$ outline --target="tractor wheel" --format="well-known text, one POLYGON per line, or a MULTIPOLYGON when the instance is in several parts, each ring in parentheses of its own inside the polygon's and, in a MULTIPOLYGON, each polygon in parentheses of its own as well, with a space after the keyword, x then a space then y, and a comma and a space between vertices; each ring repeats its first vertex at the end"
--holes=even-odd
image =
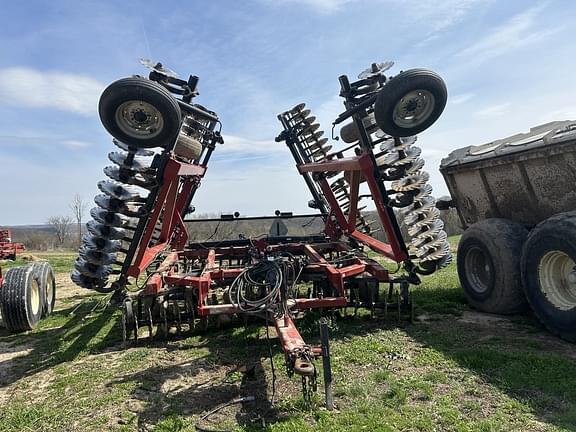
POLYGON ((174 141, 179 132, 181 120, 181 113, 178 103, 169 91, 156 82, 142 78, 126 78, 114 82, 105 89, 100 98, 99 105, 99 113, 101 121, 108 132, 118 140, 130 146, 139 148, 164 147, 174 141))
POLYGON ((523 248, 521 264, 523 285, 527 299, 537 318, 553 333, 569 341, 576 342, 576 212, 569 212, 556 215, 542 222, 532 230, 523 248))
POLYGON ((488 313, 509 314, 525 311, 527 304, 521 285, 520 270, 520 258, 522 247, 528 234, 528 230, 521 225, 505 219, 492 218, 474 224, 465 231, 458 245, 457 262, 458 275, 467 300, 472 307, 488 313))
POLYGON ((3 285, 0 289, 0 304, 3 320, 7 329, 12 332, 21 332, 33 329, 41 318, 43 302, 43 293, 32 266, 27 266, 10 269, 6 272, 3 285))
POLYGON ((385 85, 378 95, 374 107, 375 118, 378 125, 384 132, 392 136, 401 137, 416 135, 431 126, 439 117, 443 111, 447 101, 447 90, 444 82, 440 76, 433 72, 425 69, 412 69, 403 72, 394 77, 385 85))
POLYGON ((44 299, 43 312, 42 316, 47 316, 51 314, 54 308, 56 297, 56 288, 54 272, 49 263, 44 261, 39 261, 31 264, 34 273, 39 282, 41 291, 44 293, 44 299))

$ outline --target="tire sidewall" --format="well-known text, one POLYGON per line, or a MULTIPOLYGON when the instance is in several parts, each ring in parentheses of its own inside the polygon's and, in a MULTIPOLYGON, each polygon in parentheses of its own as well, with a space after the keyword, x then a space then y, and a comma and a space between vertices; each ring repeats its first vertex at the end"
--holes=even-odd
POLYGON ((521 284, 521 257, 522 247, 525 243, 528 235, 528 230, 520 224, 502 218, 489 218, 470 226, 464 233, 459 243, 457 257, 457 271, 465 296, 472 307, 484 312, 500 314, 512 314, 525 311, 528 306, 521 284), (471 289, 467 274, 469 270, 465 264, 465 259, 468 252, 473 247, 481 250, 490 266, 491 274, 490 283, 487 284, 487 290, 483 292, 477 292, 471 289))
POLYGON ((46 302, 45 296, 46 292, 38 275, 33 267, 28 270, 30 274, 27 277, 26 302, 27 316, 28 322, 32 328, 39 322, 43 315, 44 310, 46 302), (35 281, 38 285, 39 297, 40 304, 37 313, 34 313, 32 303, 32 296, 33 284, 35 281))
POLYGON ((42 300, 42 316, 47 316, 52 313, 55 303, 56 292, 55 281, 55 276, 53 270, 48 262, 38 262, 32 264, 34 274, 40 285, 42 300), (51 291, 51 299, 49 299, 49 291, 51 291))
POLYGON ((447 99, 447 92, 441 78, 429 71, 421 70, 415 70, 402 73, 390 80, 380 92, 375 103, 375 112, 378 125, 384 132, 392 136, 402 137, 415 135, 427 129, 437 121, 444 109, 447 99), (435 104, 434 108, 426 120, 418 126, 407 128, 402 127, 396 124, 393 119, 394 110, 399 100, 412 90, 427 90, 433 95, 435 104), (419 73, 423 75, 416 75, 419 73))
POLYGON ((51 268, 49 268, 47 274, 46 280, 47 284, 45 293, 46 299, 45 316, 49 315, 53 312, 55 304, 56 298, 56 289, 55 276, 51 268), (51 298, 49 298, 49 293, 50 295, 51 298))
POLYGON ((497 283, 497 276, 499 272, 495 265, 492 254, 486 244, 474 238, 465 238, 459 243, 457 258, 458 263, 457 268, 458 274, 460 281, 463 286, 465 294, 471 304, 476 305, 480 302, 484 302, 491 298, 494 294, 495 287, 497 283), (484 255, 490 268, 490 279, 487 285, 487 289, 483 292, 479 292, 473 288, 473 284, 470 280, 466 265, 466 257, 473 248, 478 248, 484 255))
POLYGON ((113 137, 126 144, 144 148, 163 147, 175 140, 180 128, 181 113, 175 98, 163 87, 152 81, 141 78, 127 78, 113 83, 102 93, 99 104, 99 112, 101 120, 105 128, 113 137), (128 135, 119 128, 116 122, 116 111, 123 102, 141 100, 151 104, 163 115, 164 123, 162 130, 158 135, 152 138, 137 138, 128 135))
POLYGON ((522 256, 522 273, 523 285, 526 296, 536 316, 548 327, 554 332, 559 332, 568 331, 576 337, 576 306, 568 310, 563 310, 559 309, 550 302, 541 288, 539 280, 539 265, 540 261, 545 254, 552 251, 560 251, 566 253, 576 263, 576 245, 568 238, 557 235, 549 230, 540 233, 536 240, 528 241, 525 246, 522 256))
POLYGON ((18 332, 27 331, 33 329, 41 319, 43 308, 42 297, 43 299, 42 291, 38 278, 31 264, 26 266, 14 268, 6 272, 4 276, 3 286, 0 289, 0 305, 2 312, 2 317, 5 325, 10 332, 18 332), (32 305, 32 290, 34 282, 38 283, 39 297, 40 304, 36 313, 34 313, 32 305))

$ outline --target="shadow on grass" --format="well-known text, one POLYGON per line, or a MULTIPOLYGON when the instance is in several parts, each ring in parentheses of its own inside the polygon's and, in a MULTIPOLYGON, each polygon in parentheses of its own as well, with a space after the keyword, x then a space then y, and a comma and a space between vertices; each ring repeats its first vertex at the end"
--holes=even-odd
POLYGON ((0 374, 0 385, 8 385, 26 376, 32 375, 62 363, 72 361, 82 356, 120 347, 121 334, 118 322, 120 316, 117 308, 110 306, 104 307, 101 296, 93 296, 80 303, 57 311, 41 321, 34 331, 23 334, 11 334, 5 329, 0 329, 0 343, 16 355, 0 362, 0 371, 6 371, 0 374), (25 353, 18 356, 18 352, 25 353))
MULTIPOLYGON (((284 413, 269 403, 271 384, 267 381, 263 361, 268 365, 268 345, 266 339, 257 336, 264 332, 262 320, 244 327, 222 330, 210 330, 199 333, 189 339, 182 339, 166 346, 163 342, 141 339, 139 344, 147 347, 165 346, 167 350, 201 350, 203 354, 188 361, 171 364, 158 364, 125 376, 110 385, 135 384, 133 396, 141 405, 135 420, 140 431, 156 424, 155 430, 179 430, 189 426, 190 417, 202 415, 238 397, 254 396, 256 401, 243 403, 240 409, 225 409, 209 417, 213 422, 204 424, 212 428, 219 422, 225 422, 235 418, 236 423, 246 430, 263 430, 263 424, 270 425, 288 420, 299 412, 284 413), (227 378, 239 367, 249 372, 242 373, 239 381, 229 382, 227 378)), ((348 308, 346 318, 340 313, 327 313, 328 316, 335 319, 331 334, 332 341, 340 341, 356 335, 360 336, 384 329, 397 328, 397 320, 391 316, 387 323, 379 319, 371 319, 366 311, 354 317, 352 308, 348 308)), ((429 293, 428 300, 436 305, 434 310, 449 313, 462 310, 461 295, 454 292, 442 293, 429 293)), ((297 324, 304 339, 311 344, 319 344, 319 321, 322 316, 320 312, 309 312, 297 324)), ((300 401, 300 380, 293 379, 288 383, 278 387, 278 395, 283 399, 294 395, 300 401)), ((272 339, 272 348, 275 358, 276 374, 284 379, 285 371, 278 339, 272 339)))
MULTIPOLYGON (((576 429, 576 348, 549 335, 529 316, 487 320, 469 319, 470 311, 464 304, 461 291, 457 288, 442 288, 420 287, 415 290, 416 316, 422 320, 412 325, 405 322, 399 326, 417 342, 451 360, 522 403, 541 420, 572 430, 576 429)), ((215 413, 211 418, 215 423, 204 422, 207 427, 233 419, 246 430, 259 430, 262 418, 269 426, 289 418, 268 403, 270 386, 262 362, 268 362, 268 346, 266 340, 258 336, 263 326, 260 322, 243 329, 211 330, 175 343, 155 342, 148 344, 143 340, 141 345, 165 347, 167 352, 171 350, 188 351, 197 350, 199 354, 186 361, 154 361, 148 368, 124 376, 110 384, 133 384, 132 397, 142 405, 136 420, 140 430, 156 424, 158 430, 179 430, 189 426, 180 424, 241 396, 254 396, 256 400, 215 413), (245 373, 235 372, 242 365, 245 373)), ((0 343, 30 349, 26 354, 0 363, 0 370, 10 361, 10 373, 0 377, 0 384, 4 385, 62 363, 72 361, 87 354, 120 349, 119 310, 111 308, 92 310, 100 298, 96 296, 93 301, 84 301, 73 315, 69 315, 78 305, 56 312, 31 334, 10 335, 0 331, 0 343)), ((331 339, 336 342, 382 330, 398 328, 394 318, 385 323, 381 318, 369 319, 366 315, 355 318, 337 319, 331 331, 331 339)), ((318 343, 318 314, 310 313, 297 323, 305 340, 313 344, 318 343)), ((300 393, 299 381, 295 379, 277 389, 282 398, 300 393)), ((280 376, 285 374, 277 341, 273 341, 273 351, 276 356, 276 373, 280 376)))
MULTIPOLYGON (((159 431, 180 430, 186 426, 187 417, 205 414, 237 398, 251 396, 254 400, 223 407, 201 423, 206 428, 213 429, 216 424, 228 424, 234 417, 237 424, 250 428, 279 420, 278 411, 269 403, 269 385, 261 361, 268 361, 268 348, 267 341, 258 337, 255 326, 249 326, 243 329, 221 331, 209 330, 202 334, 200 343, 196 342, 199 338, 184 339, 165 348, 170 351, 184 351, 201 349, 204 354, 189 360, 172 364, 158 365, 130 374, 110 383, 112 386, 120 384, 137 384, 132 395, 142 405, 136 420, 138 430, 148 430, 152 426, 159 431)), ((280 368, 275 373, 282 373, 284 369, 280 368)), ((139 343, 147 343, 143 340, 139 343)))
MULTIPOLYGON (((481 313, 471 310, 466 304, 461 288, 434 288, 424 286, 415 288, 414 295, 416 321, 413 325, 405 321, 398 326, 394 319, 385 322, 380 319, 338 319, 336 327, 331 332, 331 339, 336 341, 385 329, 401 328, 406 334, 423 346, 423 352, 441 353, 440 357, 448 360, 444 365, 454 362, 522 404, 540 420, 570 430, 576 430, 576 357, 576 345, 563 341, 548 333, 531 313, 506 317, 481 313)), ((306 340, 314 341, 314 327, 298 324, 306 340)), ((438 356, 434 355, 427 361, 424 353, 421 364, 433 368, 437 367, 438 356)), ((475 389, 469 389, 472 394, 475 389)))
MULTIPOLYGON (((576 365, 576 346, 557 338, 546 332, 531 314, 519 315, 506 317, 475 312, 463 305, 460 309, 464 314, 458 318, 454 316, 440 318, 428 313, 432 320, 411 325, 405 327, 406 333, 421 344, 442 354, 445 358, 450 359, 525 405, 541 420, 571 430, 576 430, 576 365)), ((430 305, 433 313, 442 304, 446 305, 450 303, 450 298, 455 299, 458 293, 443 289, 428 290, 425 295, 441 300, 430 305)))

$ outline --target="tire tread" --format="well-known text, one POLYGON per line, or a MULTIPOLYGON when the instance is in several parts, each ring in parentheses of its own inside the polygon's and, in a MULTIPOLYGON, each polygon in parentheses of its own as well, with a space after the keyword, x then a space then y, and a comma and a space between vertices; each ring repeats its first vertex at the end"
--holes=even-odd
POLYGON ((29 317, 28 310, 28 292, 31 280, 34 276, 31 265, 21 267, 13 268, 6 272, 3 285, 0 289, 0 303, 4 323, 9 331, 14 332, 21 332, 33 329, 37 321, 34 320, 35 317, 29 317))
MULTIPOLYGON (((556 336, 571 342, 576 342, 576 328, 569 330, 562 328, 551 322, 544 312, 536 297, 530 292, 533 288, 528 276, 529 272, 529 266, 528 262, 530 253, 530 248, 535 244, 539 244, 543 242, 548 238, 557 239, 564 241, 569 237, 570 233, 576 233, 576 211, 570 211, 557 214, 541 222, 532 229, 524 246, 522 252, 521 264, 523 285, 528 303, 535 315, 548 331, 556 336)), ((576 322, 576 307, 573 312, 576 322)), ((576 239, 576 234, 573 234, 573 239, 576 239)))
POLYGON ((458 274, 467 299, 470 305, 483 312, 502 314, 512 314, 525 311, 528 307, 520 281, 520 256, 523 244, 525 243, 528 232, 524 226, 505 219, 497 218, 489 218, 470 226, 464 233, 459 243, 457 260, 458 274), (484 244, 487 250, 493 254, 491 258, 494 266, 495 278, 493 292, 487 300, 476 299, 467 292, 466 285, 464 280, 466 271, 464 260, 464 249, 468 241, 475 241, 484 244))

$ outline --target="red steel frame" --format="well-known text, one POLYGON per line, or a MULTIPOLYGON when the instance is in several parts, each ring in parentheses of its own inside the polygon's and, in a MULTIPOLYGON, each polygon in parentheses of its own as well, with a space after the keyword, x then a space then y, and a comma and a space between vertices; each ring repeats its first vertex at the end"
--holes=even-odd
MULTIPOLYGON (((334 297, 296 299, 296 309, 303 310, 321 308, 342 308, 349 304, 345 288, 345 280, 366 272, 379 282, 390 282, 388 271, 375 261, 363 256, 357 256, 345 267, 338 268, 322 257, 322 252, 329 251, 343 252, 349 248, 346 243, 338 240, 342 234, 356 240, 384 256, 398 262, 408 259, 404 244, 398 239, 374 174, 375 170, 374 162, 369 154, 365 153, 355 157, 332 159, 330 155, 326 161, 298 165, 300 174, 312 173, 331 208, 325 223, 325 231, 333 242, 316 244, 296 243, 269 245, 264 239, 252 242, 259 250, 271 253, 283 251, 306 256, 308 260, 306 271, 323 275, 336 293, 334 297), (385 243, 357 230, 356 221, 360 184, 363 180, 367 183, 375 203, 378 215, 389 240, 385 243), (343 170, 350 187, 350 206, 347 217, 325 177, 319 174, 343 170)), ((164 171, 163 180, 154 209, 149 219, 137 252, 128 271, 128 276, 137 277, 152 263, 160 252, 170 247, 174 252, 169 253, 156 271, 147 281, 146 286, 140 295, 145 296, 159 295, 167 286, 185 286, 197 291, 198 304, 196 314, 200 317, 222 314, 234 314, 240 312, 234 304, 207 305, 208 292, 213 285, 230 283, 242 272, 243 268, 221 268, 216 261, 220 256, 235 257, 249 256, 248 246, 236 246, 192 249, 186 248, 188 236, 182 215, 191 193, 196 188, 206 171, 204 166, 187 164, 170 159, 164 171), (176 264, 185 258, 201 259, 204 263, 204 271, 198 276, 183 276, 175 272, 176 264), (162 218, 160 238, 152 246, 151 241, 156 224, 162 218)), ((291 316, 286 315, 273 320, 284 351, 289 358, 310 348, 301 337, 291 316)))
POLYGON ((183 248, 188 240, 188 234, 182 217, 190 195, 198 185, 206 170, 206 166, 190 164, 169 159, 165 167, 162 182, 153 211, 148 220, 147 225, 132 263, 127 272, 127 276, 138 277, 154 260, 159 253, 169 247, 177 250, 183 248), (150 246, 156 225, 162 217, 160 237, 154 245, 150 246))
POLYGON ((329 160, 301 165, 297 167, 301 174, 308 173, 325 173, 333 171, 344 171, 350 186, 350 206, 348 219, 340 206, 326 178, 320 178, 316 181, 320 184, 322 191, 330 206, 330 216, 334 216, 339 225, 344 230, 343 234, 353 238, 368 246, 375 251, 397 262, 409 259, 406 252, 396 235, 385 205, 381 198, 379 186, 374 176, 374 165, 370 156, 366 153, 359 156, 329 160), (366 181, 371 193, 379 216, 390 243, 384 243, 368 235, 356 230, 356 211, 358 207, 358 200, 359 188, 361 181, 366 181))
MULTIPOLYGON (((247 256, 249 246, 205 249, 190 249, 169 253, 155 273, 150 277, 141 295, 152 296, 159 294, 167 286, 185 286, 197 290, 199 302, 196 316, 205 317, 210 315, 233 314, 240 312, 234 304, 208 305, 207 300, 210 288, 215 285, 228 283, 237 277, 244 269, 240 268, 229 269, 220 267, 215 260, 219 256, 247 256), (200 276, 180 276, 173 271, 175 265, 184 258, 205 260, 204 270, 200 276)), ((388 271, 377 262, 365 257, 351 258, 352 263, 344 267, 337 268, 326 260, 319 251, 329 250, 342 252, 347 250, 345 243, 338 242, 317 244, 293 243, 278 245, 268 245, 264 239, 254 243, 258 249, 271 253, 283 251, 306 256, 309 260, 306 272, 323 274, 338 296, 311 299, 307 298, 297 298, 295 307, 299 310, 346 307, 349 303, 344 286, 344 279, 367 272, 380 282, 390 281, 388 271)), ((286 315, 273 320, 284 351, 288 355, 310 348, 301 337, 291 316, 286 315)))
POLYGON ((11 230, 0 230, 0 259, 8 258, 13 255, 15 256, 19 253, 25 250, 25 246, 21 243, 15 243, 11 241, 11 230))

